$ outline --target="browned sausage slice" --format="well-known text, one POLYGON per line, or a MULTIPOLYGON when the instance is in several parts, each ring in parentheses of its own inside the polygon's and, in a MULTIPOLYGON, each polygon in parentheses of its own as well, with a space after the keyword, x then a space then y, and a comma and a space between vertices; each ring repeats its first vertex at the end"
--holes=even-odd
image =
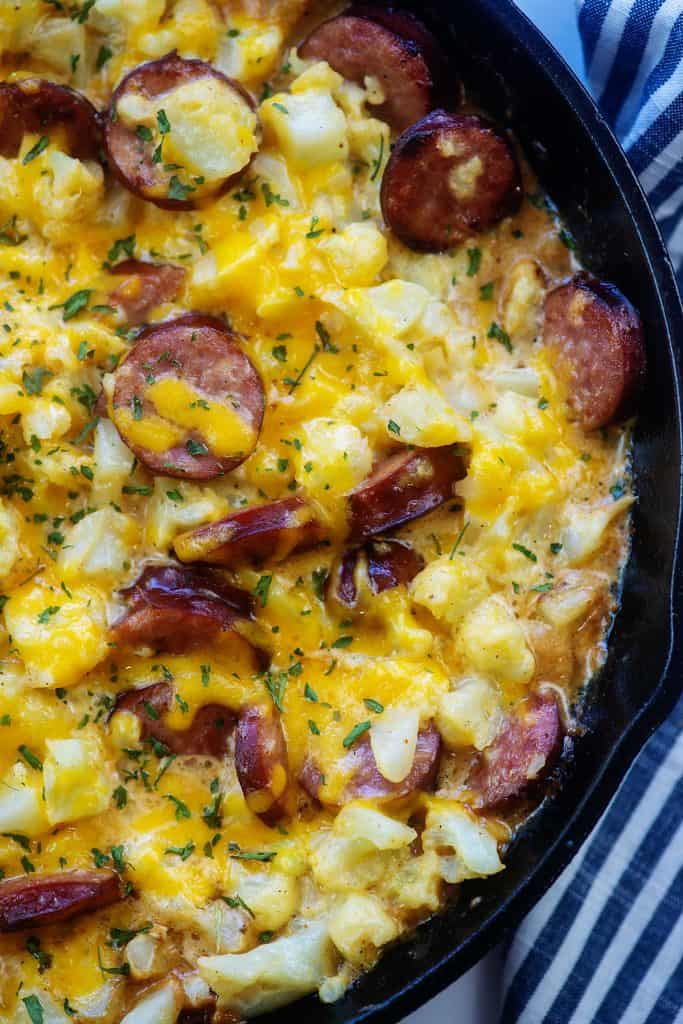
POLYGON ((242 510, 215 522, 178 536, 173 543, 179 559, 188 562, 199 561, 229 566, 248 560, 261 561, 267 559, 282 560, 292 553, 314 546, 324 538, 324 531, 312 507, 302 499, 294 497, 242 510))
POLYGON ((385 460, 349 497, 350 520, 350 538, 359 541, 396 527, 432 511, 452 496, 453 483, 465 476, 463 459, 457 448, 447 447, 419 449, 398 453, 385 460))
POLYGON ((160 59, 140 65, 127 74, 113 93, 110 106, 105 118, 105 144, 112 169, 125 187, 142 198, 166 209, 188 209, 194 207, 199 199, 226 191, 245 170, 258 147, 259 129, 254 102, 241 85, 204 61, 183 59, 173 51, 160 59), (174 137, 173 119, 169 119, 164 106, 173 109, 183 91, 185 95, 184 107, 188 110, 210 104, 215 112, 214 130, 224 142, 224 147, 216 147, 216 137, 205 145, 192 133, 191 145, 183 142, 182 136, 187 133, 187 119, 192 114, 182 113, 183 120, 174 137), (193 147, 201 160, 209 150, 209 164, 189 166, 171 159, 179 143, 185 160, 194 163, 193 147), (199 83, 209 91, 204 95, 196 90, 199 83))
MULTIPOLYGON (((413 765, 408 775, 400 782, 390 782, 379 772, 368 735, 363 736, 344 757, 344 768, 348 770, 350 778, 343 795, 342 802, 358 799, 372 799, 383 802, 405 797, 419 790, 427 791, 433 788, 438 768, 441 745, 440 733, 431 723, 419 731, 413 765)), ((324 795, 321 791, 323 776, 314 761, 310 758, 305 761, 299 774, 299 783, 313 798, 324 802, 324 795)))
POLYGON ((127 610, 112 627, 116 643, 127 646, 150 646, 156 649, 179 653, 208 642, 219 632, 230 630, 237 618, 248 619, 253 617, 253 598, 246 592, 228 583, 220 573, 204 567, 166 566, 151 565, 145 568, 133 585, 121 592, 127 604, 127 610))
POLYGON ((120 878, 115 872, 107 870, 74 870, 60 873, 17 877, 0 883, 0 932, 12 932, 68 920, 80 914, 105 907, 123 899, 124 893, 120 878))
POLYGON ((220 759, 225 756, 235 722, 235 715, 228 707, 217 704, 208 704, 198 710, 188 728, 181 730, 172 729, 163 720, 173 705, 174 689, 169 682, 160 682, 139 689, 129 690, 118 695, 112 715, 124 710, 137 716, 141 725, 141 739, 161 743, 169 752, 179 756, 184 755, 208 756, 220 759))
POLYGON ((439 252, 457 245, 474 233, 485 231, 518 209, 522 195, 519 165, 511 144, 496 126, 476 115, 456 115, 438 109, 407 130, 397 141, 383 175, 381 201, 384 218, 394 234, 409 247, 418 251, 439 252))
POLYGON ((392 14, 373 7, 365 7, 339 16, 324 23, 314 30, 299 48, 301 58, 325 60, 343 77, 362 84, 368 75, 378 79, 386 100, 375 108, 377 114, 399 132, 426 115, 435 106, 442 77, 443 59, 437 42, 424 25, 406 12, 392 14))
POLYGON ((127 259, 110 268, 109 272, 124 279, 109 296, 111 304, 121 309, 129 323, 136 324, 143 322, 149 312, 160 304, 173 301, 180 294, 186 275, 186 269, 169 264, 157 264, 134 259, 127 259))
POLYGON ((365 569, 372 594, 376 594, 409 582, 424 568, 424 559, 411 545, 406 542, 393 539, 368 541, 364 546, 346 550, 327 581, 327 594, 347 608, 355 608, 359 599, 358 572, 365 569))
POLYGON ((248 707, 241 712, 238 719, 235 742, 235 761, 238 778, 248 805, 254 813, 271 822, 281 816, 284 810, 283 800, 288 780, 287 747, 279 717, 258 707, 248 707))
POLYGON ((101 135, 97 111, 85 96, 69 87, 39 78, 27 78, 14 83, 0 82, 0 156, 11 158, 17 156, 25 133, 48 135, 52 128, 59 126, 64 129, 71 154, 78 159, 100 159, 101 135))
POLYGON ((208 480, 227 473, 246 459, 255 447, 263 418, 265 403, 262 381, 252 362, 238 344, 235 335, 221 319, 196 314, 189 314, 178 319, 150 326, 141 332, 126 359, 115 372, 112 418, 120 434, 139 460, 153 473, 195 480, 208 480))
POLYGON ((559 746, 561 735, 561 725, 556 699, 550 695, 540 694, 527 701, 520 712, 510 717, 508 721, 494 742, 482 755, 478 764, 470 775, 468 786, 478 794, 478 807, 495 807, 523 794, 530 784, 543 773, 559 746))
POLYGON ((645 345, 641 320, 637 311, 614 285, 601 281, 585 273, 580 273, 565 284, 553 290, 546 298, 543 342, 556 353, 569 372, 569 401, 585 430, 592 430, 607 424, 626 411, 644 376, 646 365, 645 345))

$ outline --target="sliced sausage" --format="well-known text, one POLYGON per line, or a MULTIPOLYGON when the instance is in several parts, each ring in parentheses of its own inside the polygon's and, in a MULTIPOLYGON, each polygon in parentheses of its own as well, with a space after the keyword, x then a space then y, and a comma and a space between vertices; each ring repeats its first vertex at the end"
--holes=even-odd
POLYGON ((313 31, 298 49, 303 59, 325 60, 346 79, 363 84, 367 77, 377 78, 386 100, 375 108, 377 114, 399 132, 426 115, 436 105, 443 76, 443 59, 438 44, 426 27, 408 13, 392 14, 374 7, 364 7, 344 14, 325 22, 313 31))
POLYGON ((68 920, 80 914, 108 906, 123 899, 124 893, 119 874, 108 870, 75 870, 61 873, 17 877, 0 883, 0 932, 12 932, 68 920))
POLYGON ((219 572, 203 567, 149 565, 134 584, 121 592, 127 604, 127 609, 112 627, 116 642, 125 646, 143 645, 178 653, 208 642, 219 632, 230 630, 236 620, 253 618, 254 599, 246 592, 228 583, 219 572))
MULTIPOLYGON (((125 187, 142 198, 166 209, 191 209, 200 198, 221 193, 230 187, 245 170, 258 147, 259 131, 254 102, 242 86, 209 64, 197 59, 183 59, 173 51, 160 59, 142 64, 127 74, 114 91, 105 119, 104 137, 108 158, 113 171, 125 187), (173 125, 164 114, 164 105, 175 90, 211 79, 210 88, 221 90, 234 125, 225 142, 224 152, 216 151, 216 138, 194 138, 198 159, 208 154, 208 169, 197 164, 193 172, 163 156, 166 136, 173 132, 173 125), (162 114, 161 123, 156 116, 160 110, 162 114)), ((195 105, 201 102, 201 96, 192 98, 195 105)))
POLYGON ((133 348, 115 373, 112 418, 123 439, 139 459, 152 473, 194 480, 208 480, 227 473, 243 462, 254 450, 262 423, 265 405, 263 385, 256 368, 237 342, 235 335, 221 319, 197 314, 188 315, 149 327, 140 333, 133 348))
POLYGON ((134 259, 127 259, 110 268, 109 272, 124 279, 109 296, 112 305, 121 309, 128 323, 135 324, 143 322, 151 310, 163 303, 170 302, 177 298, 183 286, 186 275, 186 269, 169 264, 157 264, 134 259))
POLYGON ((432 511, 452 496, 454 483, 465 476, 464 460, 456 447, 445 446, 440 448, 418 449, 398 453, 385 460, 349 497, 350 539, 360 541, 405 523, 432 511))
POLYGON ((324 538, 324 529, 311 505, 302 499, 294 497, 242 510, 217 521, 181 535, 174 540, 175 552, 182 561, 191 562, 198 561, 229 566, 245 561, 282 560, 292 553, 314 546, 324 538))
POLYGON ((482 807, 495 807, 523 794, 532 782, 540 777, 559 748, 561 733, 560 716, 555 698, 548 694, 539 694, 525 702, 521 710, 510 717, 494 742, 481 756, 468 781, 468 787, 477 793, 477 806, 482 807))
POLYGON ((112 714, 122 711, 127 711, 137 716, 141 726, 141 740, 148 740, 162 744, 169 752, 179 756, 184 755, 208 756, 220 759, 226 755, 235 722, 234 712, 226 706, 215 704, 208 704, 198 710, 188 728, 181 730, 173 729, 163 721, 173 705, 174 689, 169 682, 160 682, 138 689, 128 690, 118 695, 112 714))
POLYGON ((58 126, 64 129, 71 155, 82 160, 100 158, 101 136, 98 113, 92 104, 81 94, 72 88, 39 78, 26 78, 14 83, 0 82, 0 156, 8 158, 17 157, 25 133, 48 135, 53 128, 58 126))
POLYGON ((258 707, 247 707, 240 713, 237 724, 235 743, 235 761, 238 778, 248 805, 253 812, 271 822, 281 816, 284 810, 283 801, 288 779, 287 748, 279 716, 258 707))
POLYGON ((568 282, 550 292, 546 298, 543 343, 555 352, 569 371, 569 401, 584 429, 588 431, 606 425, 628 410, 630 403, 643 379, 646 366, 645 344, 641 320, 637 311, 615 286, 580 272, 568 282))
POLYGON ((359 599, 359 582, 366 573, 371 593, 376 594, 409 582, 424 568, 424 558, 407 542, 391 539, 370 541, 360 547, 347 549, 327 581, 327 595, 349 609, 357 606, 359 599))
POLYGON ((456 115, 438 109, 407 130, 397 141, 383 175, 381 194, 381 202, 384 219, 396 236, 409 247, 417 251, 439 252, 457 245, 473 234, 487 230, 519 208, 522 196, 520 169, 514 150, 505 136, 495 125, 476 115, 456 115))
MULTIPOLYGON (((368 735, 363 736, 344 757, 342 766, 350 778, 343 795, 342 802, 358 799, 371 799, 384 802, 405 797, 419 790, 427 791, 433 788, 438 769, 441 746, 441 737, 435 726, 431 723, 419 731, 413 765, 408 775, 398 783, 390 782, 379 772, 368 735)), ((309 757, 304 763, 298 777, 300 785, 315 799, 324 802, 324 796, 321 792, 323 775, 314 761, 309 757)))

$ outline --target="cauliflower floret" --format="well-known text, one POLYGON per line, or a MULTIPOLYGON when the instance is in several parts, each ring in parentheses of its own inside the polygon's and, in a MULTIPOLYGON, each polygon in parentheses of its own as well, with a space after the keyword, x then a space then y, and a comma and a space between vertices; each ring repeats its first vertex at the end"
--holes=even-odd
MULTIPOLYGON (((103 196, 104 184, 102 168, 92 161, 83 162, 73 158, 53 147, 49 147, 39 159, 42 163, 41 172, 33 188, 33 216, 37 218, 44 236, 53 241, 64 241, 72 237, 75 225, 93 216, 103 196)), ((38 140, 33 137, 33 144, 38 140)))
POLYGON ((380 413, 388 436, 407 444, 423 447, 437 447, 451 444, 457 441, 468 441, 471 436, 471 429, 461 415, 457 413, 435 386, 408 385, 393 395, 386 403, 380 413))
POLYGON ((5 620, 15 646, 26 667, 29 685, 37 687, 67 687, 78 683, 83 675, 95 666, 107 653, 107 628, 105 603, 101 592, 93 586, 81 585, 65 590, 49 585, 41 578, 35 578, 11 593, 5 608, 5 620))
POLYGON ((535 260, 525 259, 516 263, 505 280, 502 304, 502 318, 505 331, 518 340, 530 340, 538 331, 540 313, 545 291, 545 281, 542 269, 535 260))
POLYGON ((425 829, 422 836, 423 846, 426 851, 434 850, 442 855, 442 876, 452 885, 469 878, 487 876, 500 872, 504 867, 498 855, 497 841, 491 833, 485 819, 478 817, 457 801, 430 799, 425 829))
POLYGON ((233 867, 231 880, 236 881, 236 892, 252 913, 255 926, 259 931, 276 931, 283 927, 299 908, 300 894, 298 880, 290 875, 277 871, 252 871, 233 867))
POLYGON ((198 962, 199 972, 219 997, 219 1005, 242 1015, 249 1017, 272 1010, 316 990, 327 975, 333 974, 333 950, 326 923, 319 921, 303 922, 300 931, 255 948, 246 953, 200 957, 198 962))
POLYGON ((121 1024, 175 1024, 182 1005, 182 995, 179 984, 174 978, 159 987, 145 993, 143 997, 121 1020, 121 1024))
POLYGON ((317 247, 326 255, 341 285, 345 287, 372 285, 387 263, 388 255, 386 239, 373 223, 354 223, 337 233, 321 239, 317 247))
POLYGON ((275 139, 278 147, 292 163, 302 168, 310 169, 325 164, 346 159, 348 150, 345 115, 336 104, 328 91, 309 90, 295 94, 279 93, 264 102, 260 109, 264 127, 275 139))
POLYGON ((118 512, 111 508, 102 508, 87 516, 70 529, 65 545, 60 552, 58 562, 66 580, 76 580, 82 575, 89 577, 107 579, 125 572, 124 563, 130 560, 131 550, 138 539, 139 529, 136 523, 131 517, 118 512))
POLYGON ((230 77, 242 82, 248 82, 253 79, 267 77, 275 68, 280 57, 283 41, 282 28, 277 25, 259 25, 255 27, 243 27, 235 36, 223 31, 215 63, 218 68, 230 77))
POLYGON ((305 422, 300 429, 301 447, 296 452, 296 474, 299 481, 307 491, 325 501, 338 502, 339 496, 352 490, 370 471, 372 464, 372 451, 361 431, 353 425, 332 419, 321 417, 305 422))
POLYGON ((397 937, 399 930, 398 924, 386 911, 381 901, 377 897, 367 894, 353 894, 348 896, 332 911, 329 921, 330 936, 335 945, 345 958, 355 964, 370 964, 375 958, 379 948, 397 937))
POLYGON ((479 750, 483 750, 495 739, 503 720, 502 706, 497 689, 489 682, 481 678, 475 677, 462 680, 455 690, 442 695, 436 719, 440 734, 448 747, 455 749, 472 745, 479 750))
POLYGON ((27 443, 31 443, 34 437, 41 441, 62 437, 67 433, 71 426, 71 417, 65 406, 47 398, 38 397, 31 400, 29 407, 22 417, 22 431, 27 443))
POLYGON ((489 676, 502 684, 508 683, 525 684, 531 680, 535 667, 534 657, 528 645, 523 631, 513 612, 502 598, 494 596, 483 601, 465 617, 461 627, 460 640, 465 657, 475 670, 489 676))
POLYGON ((0 499, 0 579, 4 578, 11 572, 18 558, 18 550, 20 523, 19 517, 15 510, 0 499))
POLYGON ((371 745, 379 773, 390 782, 400 783, 409 774, 413 764, 417 742, 420 719, 419 710, 414 708, 386 707, 382 715, 377 718, 370 733, 371 745))
POLYGON ((228 511, 228 502, 207 486, 200 486, 167 478, 156 477, 153 496, 149 499, 147 509, 146 535, 150 544, 157 548, 166 548, 179 532, 189 530, 206 522, 218 519, 228 511))
POLYGON ((409 588, 413 601, 429 610, 435 618, 452 626, 457 626, 466 614, 490 595, 490 589, 486 575, 479 565, 470 557, 462 558, 443 555, 428 564, 412 581, 409 588))
POLYGON ((123 441, 112 421, 103 417, 96 426, 94 437, 94 454, 95 464, 92 491, 93 500, 99 504, 120 500, 121 488, 132 471, 134 460, 133 454, 123 441))
POLYGON ((39 835, 49 829, 42 790, 42 778, 39 773, 31 771, 21 762, 16 762, 3 778, 0 787, 0 833, 20 833, 31 837, 39 835))
POLYGON ((566 525, 562 534, 562 541, 565 555, 569 564, 576 565, 580 564, 597 551, 606 539, 608 528, 613 521, 630 507, 633 502, 632 496, 624 496, 616 501, 612 501, 599 506, 587 509, 575 506, 568 507, 566 514, 566 525))
POLYGON ((408 846, 417 837, 415 830, 359 801, 351 801, 342 808, 335 819, 334 828, 335 833, 364 843, 378 850, 396 850, 408 846))
POLYGON ((114 781, 114 771, 106 760, 99 740, 93 735, 76 739, 46 740, 47 752, 43 772, 46 808, 50 826, 91 816, 104 812, 109 807, 114 781))

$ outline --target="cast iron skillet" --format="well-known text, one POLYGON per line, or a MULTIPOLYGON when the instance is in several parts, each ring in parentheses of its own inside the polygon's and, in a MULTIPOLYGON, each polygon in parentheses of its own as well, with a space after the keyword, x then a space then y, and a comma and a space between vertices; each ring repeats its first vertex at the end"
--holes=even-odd
POLYGON ((264 1018, 276 1024, 305 1020, 320 1024, 397 1021, 460 976, 522 919, 571 859, 604 810, 642 745, 672 709, 681 691, 681 575, 677 560, 681 507, 681 365, 676 339, 683 339, 683 315, 670 262, 645 199, 623 153, 586 92, 547 41, 509 0, 430 0, 425 4, 407 1, 400 6, 410 7, 432 25, 467 85, 491 114, 512 128, 578 242, 581 258, 588 268, 618 285, 641 311, 647 336, 649 370, 635 437, 634 469, 639 500, 635 509, 633 551, 624 579, 623 602, 611 639, 607 665, 593 688, 596 697, 583 712, 584 735, 578 737, 560 789, 546 801, 506 856, 506 871, 483 881, 465 883, 459 903, 420 927, 411 940, 395 947, 337 1003, 325 1007, 312 998, 264 1018))

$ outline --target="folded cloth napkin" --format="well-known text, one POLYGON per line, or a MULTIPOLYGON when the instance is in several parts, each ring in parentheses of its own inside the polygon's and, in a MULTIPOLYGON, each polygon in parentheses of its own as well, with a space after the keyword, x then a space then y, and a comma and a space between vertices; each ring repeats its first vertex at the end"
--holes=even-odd
MULTIPOLYGON (((581 852, 511 938, 505 956, 503 1024, 683 1024, 683 699, 673 714, 648 743, 581 852)), ((648 196, 668 244, 680 281, 683 277, 683 0, 579 0, 579 26, 583 41, 589 84, 602 110, 618 134, 648 196)))

